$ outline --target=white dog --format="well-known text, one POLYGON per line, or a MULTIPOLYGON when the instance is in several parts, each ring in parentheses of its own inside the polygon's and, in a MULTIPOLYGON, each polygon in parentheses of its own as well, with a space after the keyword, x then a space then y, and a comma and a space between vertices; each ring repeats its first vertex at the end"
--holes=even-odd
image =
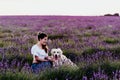
POLYGON ((73 67, 77 67, 76 64, 75 64, 69 59, 64 55, 63 56, 63 51, 59 48, 55 49, 55 48, 51 50, 51 55, 55 60, 53 63, 53 67, 59 67, 63 65, 73 67))

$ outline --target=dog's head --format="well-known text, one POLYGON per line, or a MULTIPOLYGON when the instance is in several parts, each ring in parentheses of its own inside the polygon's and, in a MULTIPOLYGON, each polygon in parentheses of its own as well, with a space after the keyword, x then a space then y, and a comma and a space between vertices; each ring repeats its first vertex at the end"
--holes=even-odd
POLYGON ((60 58, 63 53, 63 51, 59 48, 55 49, 54 47, 51 51, 51 55, 56 59, 60 58))

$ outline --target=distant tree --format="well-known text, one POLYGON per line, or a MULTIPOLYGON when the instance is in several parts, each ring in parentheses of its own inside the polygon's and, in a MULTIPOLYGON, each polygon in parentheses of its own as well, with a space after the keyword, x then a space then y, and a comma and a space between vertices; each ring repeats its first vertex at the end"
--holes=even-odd
POLYGON ((115 13, 114 16, 119 16, 119 13, 115 13))
POLYGON ((112 16, 112 14, 106 14, 103 16, 112 16))
POLYGON ((114 13, 116 14, 111 15, 113 14, 106 14, 103 16, 119 16, 119 13, 114 13))

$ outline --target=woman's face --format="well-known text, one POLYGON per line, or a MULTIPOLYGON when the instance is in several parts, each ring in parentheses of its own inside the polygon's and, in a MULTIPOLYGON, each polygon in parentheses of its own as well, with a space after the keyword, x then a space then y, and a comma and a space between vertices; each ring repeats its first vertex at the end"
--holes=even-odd
POLYGON ((48 37, 44 37, 43 39, 40 39, 40 44, 42 45, 46 45, 47 43, 48 37))

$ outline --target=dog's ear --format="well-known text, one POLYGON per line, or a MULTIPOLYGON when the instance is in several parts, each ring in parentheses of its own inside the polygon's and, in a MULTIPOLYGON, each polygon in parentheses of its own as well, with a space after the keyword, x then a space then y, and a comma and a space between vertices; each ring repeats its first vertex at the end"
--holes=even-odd
POLYGON ((51 55, 55 53, 53 52, 57 49, 54 48, 52 49, 51 50, 51 55))
POLYGON ((62 52, 61 48, 56 48, 61 52, 59 53, 63 54, 63 50, 62 52))
POLYGON ((54 49, 51 49, 51 52, 50 52, 52 56, 54 49))

